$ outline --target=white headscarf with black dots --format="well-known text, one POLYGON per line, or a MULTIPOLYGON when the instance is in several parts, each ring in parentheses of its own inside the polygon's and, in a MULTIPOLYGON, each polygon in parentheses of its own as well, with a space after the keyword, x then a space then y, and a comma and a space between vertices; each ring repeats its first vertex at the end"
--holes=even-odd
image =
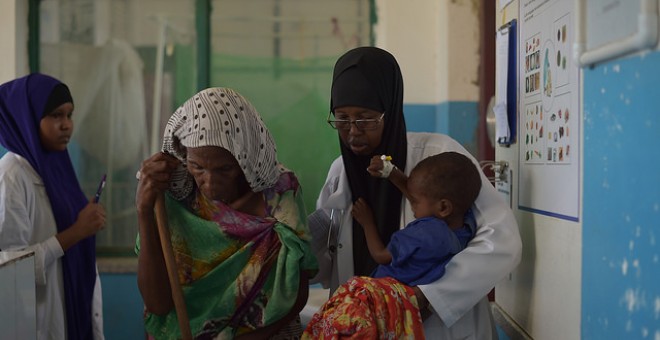
POLYGON ((177 157, 182 163, 173 174, 169 189, 172 195, 179 200, 185 198, 192 192, 194 180, 185 167, 188 148, 211 146, 221 147, 229 151, 237 160, 242 169, 247 181, 255 193, 274 186, 283 170, 276 159, 276 148, 273 138, 253 105, 237 92, 228 88, 208 88, 196 94, 175 111, 168 121, 163 138, 163 151, 177 157))

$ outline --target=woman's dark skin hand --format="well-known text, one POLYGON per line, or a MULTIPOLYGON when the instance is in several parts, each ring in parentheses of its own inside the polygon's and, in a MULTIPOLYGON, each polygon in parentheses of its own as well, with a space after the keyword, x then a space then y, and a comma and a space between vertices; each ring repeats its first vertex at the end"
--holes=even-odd
POLYGON ((181 162, 173 156, 159 152, 142 162, 136 196, 136 200, 138 211, 143 210, 152 210, 155 204, 156 198, 164 193, 168 186, 170 178, 172 173, 181 162))
POLYGON ((418 286, 413 286, 415 287, 412 287, 415 293, 415 296, 417 300, 422 320, 423 321, 427 319, 432 313, 429 307, 430 307, 430 303, 429 302, 421 290, 418 286))
POLYGON ((65 251, 82 240, 97 233, 104 228, 106 221, 106 214, 102 205, 93 202, 93 199, 90 199, 89 203, 78 213, 78 217, 72 226, 57 234, 56 237, 62 248, 65 251))
POLYGON ((138 285, 146 308, 149 312, 159 315, 167 314, 174 306, 166 267, 160 241, 154 213, 156 199, 164 193, 167 188, 172 173, 180 163, 175 157, 159 152, 144 161, 140 170, 140 177, 136 197, 136 203, 138 215, 140 242, 140 250, 138 258, 138 285))

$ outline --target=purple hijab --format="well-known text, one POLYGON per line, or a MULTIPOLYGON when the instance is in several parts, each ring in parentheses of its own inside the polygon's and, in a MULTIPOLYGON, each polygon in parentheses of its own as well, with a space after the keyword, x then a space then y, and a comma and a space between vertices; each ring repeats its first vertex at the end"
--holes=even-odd
MULTIPOLYGON (((39 128, 49 96, 57 84, 62 84, 57 79, 41 74, 32 74, 0 85, 0 144, 8 150, 25 158, 41 177, 45 186, 56 222, 58 232, 65 230, 75 222, 78 214, 88 202, 80 186, 67 151, 51 152, 44 149, 40 143, 39 128)), ((95 237, 91 236, 79 242, 66 251, 62 259, 66 308, 67 332, 69 339, 92 339, 92 299, 96 277, 95 237)))

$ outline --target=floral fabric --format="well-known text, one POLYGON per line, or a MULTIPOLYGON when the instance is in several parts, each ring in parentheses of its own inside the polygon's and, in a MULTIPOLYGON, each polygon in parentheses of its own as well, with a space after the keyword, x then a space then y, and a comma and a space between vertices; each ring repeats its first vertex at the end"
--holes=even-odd
MULTIPOLYGON (((274 187, 263 191, 267 204, 266 218, 249 215, 232 209, 223 203, 210 201, 198 193, 188 200, 180 201, 166 195, 166 205, 173 249, 193 335, 195 339, 229 338, 246 333, 273 323, 288 314, 297 298, 301 271, 307 271, 313 276, 318 266, 309 246, 309 235, 305 220, 303 204, 296 177, 290 172, 284 172, 274 187)), ((155 339, 179 339, 180 335, 175 309, 163 317, 147 313, 145 324, 147 330, 155 339)))
POLYGON ((375 278, 356 276, 338 288, 333 295, 312 318, 308 324, 301 339, 424 339, 422 321, 414 291, 411 287, 402 284, 390 277, 380 278, 375 278))

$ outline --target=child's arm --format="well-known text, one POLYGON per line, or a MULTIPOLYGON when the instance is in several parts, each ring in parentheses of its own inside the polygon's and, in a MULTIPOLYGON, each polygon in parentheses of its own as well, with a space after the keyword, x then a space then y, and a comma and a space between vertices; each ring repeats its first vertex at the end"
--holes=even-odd
POLYGON ((374 221, 373 214, 370 208, 363 198, 359 198, 353 205, 352 212, 352 216, 362 225, 365 235, 369 251, 373 259, 380 264, 388 264, 392 261, 392 256, 381 240, 374 221))
POLYGON ((402 193, 408 200, 410 200, 407 189, 407 177, 402 171, 395 167, 391 172, 389 177, 388 178, 402 193))
MULTIPOLYGON (((394 166, 391 170, 389 174, 386 178, 399 189, 408 200, 409 198, 407 191, 407 177, 401 170, 394 166)), ((376 177, 383 178, 383 172, 386 162, 391 162, 391 157, 387 156, 373 156, 370 164, 367 170, 371 176, 376 177)))

